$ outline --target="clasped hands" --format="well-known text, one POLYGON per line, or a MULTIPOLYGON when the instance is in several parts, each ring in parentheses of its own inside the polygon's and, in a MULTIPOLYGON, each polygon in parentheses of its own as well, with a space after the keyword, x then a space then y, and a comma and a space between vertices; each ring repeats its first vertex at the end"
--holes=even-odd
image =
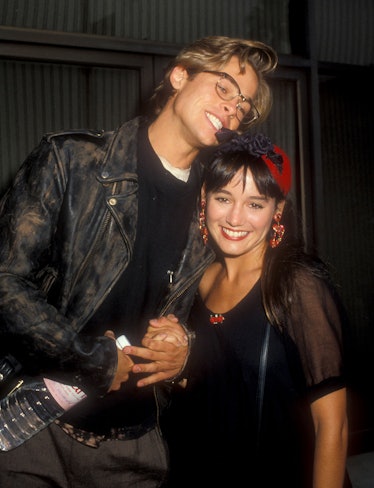
MULTIPOLYGON (((137 387, 144 387, 162 381, 169 380, 177 376, 184 366, 188 354, 189 342, 185 330, 180 324, 178 320, 173 314, 150 320, 148 329, 142 340, 142 347, 134 346, 127 346, 123 349, 118 351, 118 365, 116 373, 109 391, 119 390, 122 383, 128 380, 130 374, 149 373, 149 375, 140 379, 137 383, 137 387), (134 364, 130 356, 135 356, 142 359, 147 360, 147 362, 134 364)), ((114 332, 108 330, 105 335, 115 340, 114 332)))

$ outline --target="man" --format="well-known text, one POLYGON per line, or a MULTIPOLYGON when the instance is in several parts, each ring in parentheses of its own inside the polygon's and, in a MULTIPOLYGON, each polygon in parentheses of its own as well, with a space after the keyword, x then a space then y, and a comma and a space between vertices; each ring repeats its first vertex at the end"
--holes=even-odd
POLYGON ((0 317, 4 351, 16 358, 28 374, 38 374, 81 387, 88 397, 42 432, 12 451, 0 453, 0 484, 2 488, 18 486, 101 487, 108 483, 112 487, 133 485, 147 488, 162 486, 167 478, 168 454, 159 426, 159 417, 168 399, 167 386, 182 372, 190 345, 184 342, 184 335, 176 331, 174 342, 143 339, 149 353, 148 362, 134 366, 132 358, 116 348, 114 339, 124 333, 133 345, 140 345, 151 317, 173 313, 183 322, 186 318, 201 275, 214 258, 213 252, 203 244, 199 234, 198 205, 201 177, 200 151, 218 145, 220 135, 226 130, 239 130, 266 116, 270 108, 271 96, 265 77, 276 67, 277 57, 271 48, 259 42, 216 36, 202 39, 183 49, 171 65, 151 100, 153 115, 131 120, 115 131, 99 133, 79 130, 47 135, 25 161, 0 206, 0 317), (141 379, 131 372, 144 372, 141 379))

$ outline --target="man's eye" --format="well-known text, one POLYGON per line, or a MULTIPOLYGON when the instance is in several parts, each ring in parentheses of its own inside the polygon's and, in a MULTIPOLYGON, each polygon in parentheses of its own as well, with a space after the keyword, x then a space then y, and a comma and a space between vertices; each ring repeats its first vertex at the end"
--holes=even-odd
POLYGON ((218 83, 217 82, 217 86, 219 90, 221 93, 226 95, 227 93, 227 89, 223 86, 218 83))
POLYGON ((243 108, 239 102, 237 105, 237 111, 238 109, 243 116, 244 117, 247 113, 243 108))

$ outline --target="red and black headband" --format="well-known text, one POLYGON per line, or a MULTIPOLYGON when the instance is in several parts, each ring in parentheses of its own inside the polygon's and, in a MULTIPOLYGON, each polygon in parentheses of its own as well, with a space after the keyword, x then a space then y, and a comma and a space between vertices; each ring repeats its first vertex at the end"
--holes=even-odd
POLYGON ((286 153, 279 147, 273 144, 270 139, 261 133, 253 134, 246 133, 240 134, 227 130, 222 129, 219 133, 215 134, 220 142, 225 141, 222 145, 218 147, 215 153, 216 157, 221 155, 239 152, 244 152, 262 159, 267 166, 273 177, 285 196, 290 191, 292 182, 291 166, 290 161, 286 153))

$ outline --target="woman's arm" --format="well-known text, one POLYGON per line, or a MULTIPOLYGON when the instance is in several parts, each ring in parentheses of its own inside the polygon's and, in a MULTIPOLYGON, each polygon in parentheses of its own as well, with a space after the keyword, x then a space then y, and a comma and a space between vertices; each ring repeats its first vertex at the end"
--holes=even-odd
POLYGON ((346 388, 341 388, 314 401, 311 405, 311 409, 314 425, 316 439, 314 456, 313 479, 313 488, 343 488, 346 465, 346 461, 348 437, 347 403, 346 392, 346 388))

